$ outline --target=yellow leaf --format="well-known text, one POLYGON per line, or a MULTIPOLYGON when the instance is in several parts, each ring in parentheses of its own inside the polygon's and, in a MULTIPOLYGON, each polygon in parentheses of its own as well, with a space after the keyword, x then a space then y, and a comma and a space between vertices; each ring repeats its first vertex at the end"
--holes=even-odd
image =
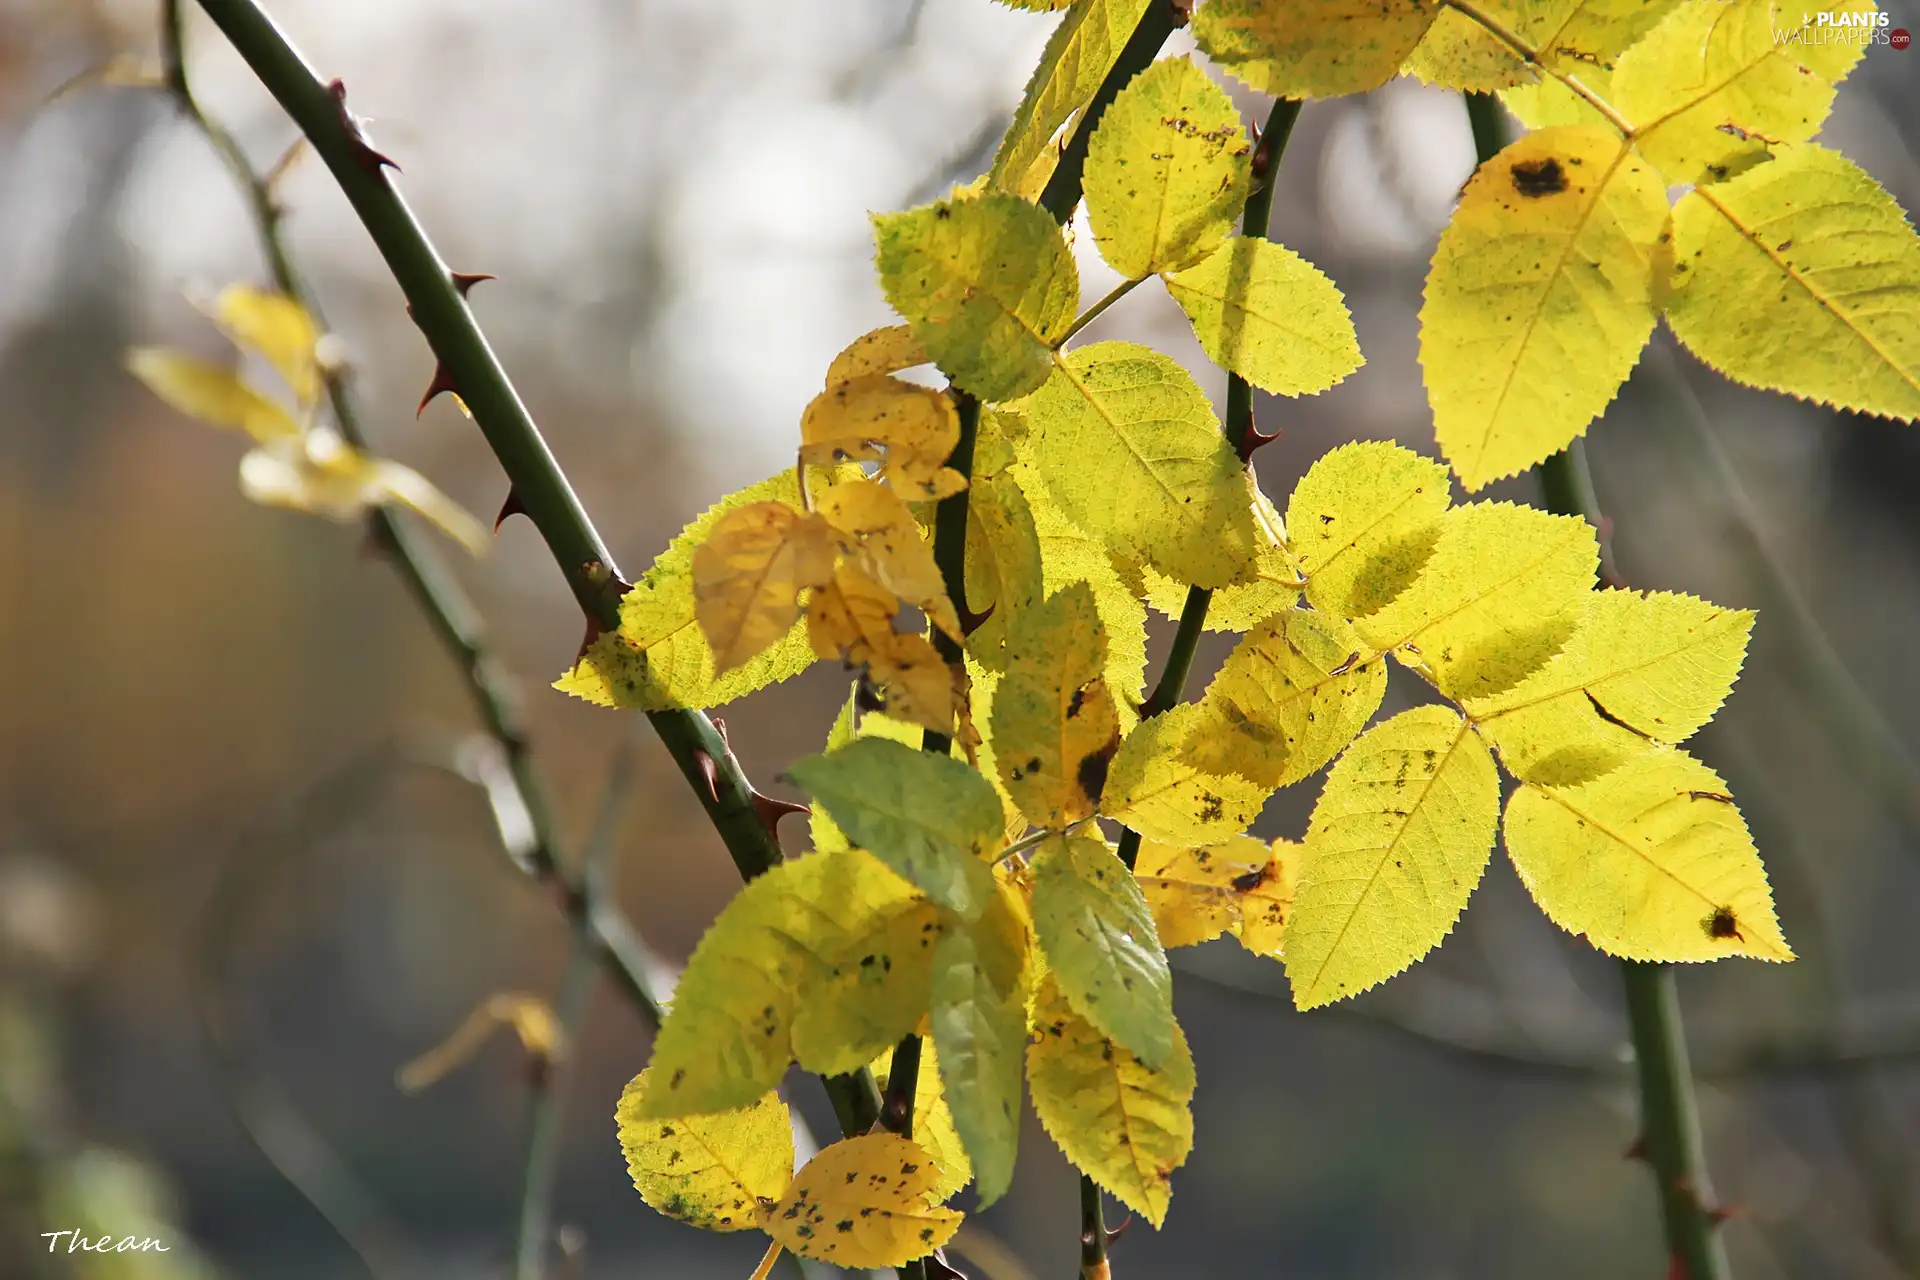
POLYGON ((776 1200, 785 1194, 792 1177, 794 1154, 792 1124, 787 1105, 771 1090, 739 1109, 665 1119, 654 1118, 646 1104, 651 1071, 643 1071, 626 1086, 616 1109, 617 1131, 631 1176, 644 1201, 659 1212, 705 1230, 728 1232, 758 1228, 762 1200, 776 1200))
POLYGON ((1035 462, 1059 506, 1080 527, 1100 538, 1112 554, 1149 563, 1184 583, 1223 587, 1252 571, 1256 539, 1242 462, 1222 435, 1208 400, 1189 374, 1171 358, 1132 344, 1108 341, 1065 353, 1051 379, 1022 405, 1035 437, 1035 462))
POLYGON ((1166 276, 1167 289, 1187 314, 1203 348, 1214 362, 1269 392, 1293 396, 1317 394, 1340 382, 1364 363, 1351 319, 1339 290, 1322 272, 1295 253, 1266 239, 1235 236, 1196 265, 1166 276))
POLYGON ((1354 442, 1338 446, 1315 462, 1293 491, 1286 514, 1292 549, 1301 572, 1308 577, 1304 595, 1319 610, 1346 617, 1360 617, 1379 610, 1410 583, 1430 555, 1449 501, 1450 483, 1446 468, 1391 442, 1354 442))
POLYGON ((266 505, 303 511, 344 523, 360 519, 374 506, 400 505, 414 511, 459 542, 474 556, 484 555, 492 544, 485 526, 420 475, 403 465, 361 454, 329 429, 316 429, 296 438, 280 438, 256 447, 243 457, 240 469, 241 490, 250 500, 266 505))
POLYGON ((1776 147, 1774 158, 1727 182, 1695 188, 1674 210, 1674 275, 1667 313, 1673 331, 1697 356, 1735 381, 1906 422, 1920 419, 1920 240, 1901 209, 1877 183, 1845 157, 1812 144, 1776 147))
POLYGON ((930 1020, 944 1094, 973 1169, 979 1204, 983 1209, 1007 1192, 1017 1155, 1020 1112, 1022 1048, 1025 1032, 1024 992, 1028 939, 1013 890, 1001 885, 976 924, 949 932, 936 947, 930 1020))
POLYGON ((1421 362, 1434 412, 1436 440, 1469 491, 1530 466, 1569 444, 1609 404, 1637 361, 1656 320, 1654 264, 1669 219, 1665 188, 1659 176, 1608 128, 1578 125, 1526 135, 1482 166, 1470 181, 1434 255, 1421 312, 1421 362))
POLYGON ((763 501, 732 508, 719 518, 706 540, 692 552, 691 568, 696 618, 713 653, 716 672, 722 675, 758 656, 778 642, 799 616, 798 593, 831 581, 839 545, 835 529, 817 514, 803 513, 779 501, 763 501))
POLYGON ((1244 882, 1239 941, 1248 952, 1276 959, 1284 958, 1285 930, 1291 918, 1306 849, 1302 843, 1281 838, 1271 842, 1269 860, 1258 879, 1244 882))
POLYGON ((1025 181, 1030 171, 1044 158, 1061 126, 1092 99, 1147 9, 1150 0, 1084 0, 1069 11, 1049 39, 986 177, 990 189, 1031 196, 1025 181))
POLYGON ((991 194, 974 199, 941 202, 874 219, 880 280, 889 302, 904 318, 940 368, 960 387, 986 401, 1009 401, 1037 388, 1048 376, 1052 351, 1072 322, 1078 301, 1078 274, 1061 232, 1050 216, 1035 205, 1009 195, 991 194))
POLYGON ((896 718, 943 734, 952 732, 957 698, 952 671, 924 636, 897 631, 893 623, 900 606, 897 597, 855 564, 843 562, 835 570, 832 580, 812 593, 807 606, 807 631, 816 655, 842 658, 849 667, 865 669, 870 679, 882 690, 887 710, 896 718))
POLYGON ((1440 8, 1433 0, 1298 0, 1282 5, 1269 0, 1210 0, 1193 19, 1193 33, 1200 46, 1216 64, 1257 90, 1282 98, 1328 97, 1374 89, 1392 78, 1422 38, 1440 8))
POLYGON ((1566 643, 1594 581, 1599 554, 1593 529, 1585 520, 1502 503, 1479 503, 1448 510, 1432 555, 1415 581, 1384 608, 1355 622, 1356 633, 1377 650, 1403 648, 1399 656, 1426 671, 1444 694, 1456 698, 1487 697, 1509 688, 1546 663, 1566 643))
POLYGON ((1137 723, 1147 664, 1145 607, 1120 576, 1101 541, 1076 526, 1056 504, 1044 485, 1024 466, 1014 471, 1028 500, 1041 552, 1044 591, 1050 595, 1082 580, 1090 586, 1107 635, 1108 655, 1103 678, 1114 697, 1123 734, 1137 723))
POLYGON ((1152 913, 1134 876, 1103 839, 1068 834, 1047 839, 1033 856, 1033 921, 1036 938, 1071 1005, 1104 1033, 1156 1067, 1167 1060, 1177 1035, 1172 1006, 1171 976, 1165 954, 1154 930, 1152 913))
POLYGON ((968 611, 980 620, 967 640, 967 652, 986 669, 997 672, 1005 669, 1008 629, 1013 619, 1044 595, 1044 568, 1035 520, 1019 480, 1005 471, 983 477, 975 470, 968 505, 969 521, 965 560, 965 591, 968 611))
MULTIPOLYGON (((1488 92, 1533 82, 1539 74, 1486 26, 1456 9, 1444 8, 1407 59, 1402 70, 1432 85, 1470 92, 1488 92)), ((1538 29, 1553 20, 1554 11, 1568 8, 1567 0, 1479 0, 1474 7, 1530 48, 1537 48, 1538 29)))
POLYGON ((880 475, 909 501, 936 501, 966 487, 965 477, 944 465, 959 437, 959 422, 951 402, 945 394, 883 374, 869 374, 831 385, 811 402, 802 418, 800 460, 819 465, 850 460, 867 461, 878 457, 873 445, 885 447, 885 462, 880 475))
POLYGON ((322 381, 316 350, 322 334, 313 318, 299 302, 283 294, 236 284, 223 289, 213 303, 212 316, 218 326, 237 345, 260 355, 278 372, 297 402, 307 407, 316 404, 322 395, 322 381))
POLYGON ((1101 255, 1121 275, 1131 280, 1188 267, 1206 257, 1226 238, 1248 197, 1251 147, 1234 103, 1205 72, 1185 57, 1154 62, 1121 90, 1102 116, 1088 147, 1084 183, 1088 216, 1101 255))
POLYGON ((1385 664, 1343 620, 1309 610, 1291 609, 1276 615, 1252 630, 1234 649, 1206 691, 1181 758, 1210 774, 1236 774, 1267 790, 1298 782, 1324 766, 1362 730, 1379 706, 1386 684, 1385 664))
MULTIPOLYGON (((1764 158, 1773 145, 1810 139, 1828 116, 1835 86, 1861 57, 1865 44, 1853 40, 1826 42, 1829 30, 1797 21, 1769 0, 1687 0, 1620 58, 1612 86, 1615 104, 1636 127, 1635 147, 1675 185, 1723 179, 1764 158), (1804 44, 1790 38, 1804 30, 1804 44)), ((1836 0, 1826 13, 1870 14, 1876 10, 1870 0, 1836 0)))
POLYGON ((1557 785, 1603 771, 1640 750, 1643 738, 1677 744, 1705 725, 1725 699, 1740 668, 1754 617, 1749 611, 1724 610, 1686 595, 1608 590, 1589 595, 1578 628, 1553 661, 1520 684, 1492 697, 1468 700, 1464 707, 1496 745, 1507 768, 1522 779, 1557 785))
POLYGON ((795 1176, 785 1196, 765 1213, 765 1230, 775 1241, 797 1255, 856 1269, 901 1266, 948 1243, 963 1218, 959 1212, 940 1206, 933 1194, 939 1175, 928 1155, 913 1142, 888 1132, 846 1138, 825 1148, 795 1176))
MULTIPOLYGON (((697 625, 690 559, 726 513, 745 505, 768 500, 796 508, 802 502, 792 467, 777 475, 727 497, 690 523, 622 598, 619 630, 601 635, 570 671, 555 682, 555 688, 598 705, 643 710, 714 707, 796 674, 811 663, 815 655, 805 628, 797 625, 770 648, 741 667, 717 675, 713 652, 697 625)), ((859 467, 846 465, 829 473, 834 480, 860 476, 859 467)))
MULTIPOLYGON (((1246 475, 1252 497, 1256 536, 1255 558, 1250 579, 1213 589, 1203 626, 1210 631, 1245 632, 1267 617, 1297 604, 1304 579, 1286 543, 1284 523, 1257 484, 1250 469, 1246 475)), ((1142 564, 1131 566, 1139 573, 1141 594, 1154 608, 1177 620, 1183 613, 1190 589, 1149 566, 1142 564)))
POLYGON ((1591 782, 1563 789, 1523 785, 1508 803, 1504 829, 1509 856, 1536 901, 1555 923, 1613 955, 1644 961, 1703 961, 1736 954, 1777 962, 1794 958, 1778 927, 1763 867, 1738 810, 1717 774, 1682 751, 1663 747, 1649 750, 1591 782))
POLYGON ((231 369, 163 348, 143 347, 128 353, 127 367, 140 381, 176 411, 216 426, 244 430, 261 444, 300 437, 301 426, 285 409, 247 384, 231 369))
POLYGON ((999 772, 1008 792, 1033 824, 1056 830, 1093 815, 1120 735, 1114 701, 1101 676, 1106 660, 1105 629, 1096 610, 1091 587, 1081 582, 1016 615, 1009 634, 1007 670, 994 695, 991 733, 999 772))
POLYGON ((1153 915, 1158 936, 1165 948, 1196 945, 1239 929, 1244 892, 1241 886, 1262 877, 1270 861, 1267 845, 1252 837, 1241 835, 1210 847, 1184 848, 1144 840, 1138 850, 1134 873, 1153 915))
POLYGON ((1263 806, 1270 790, 1237 775, 1207 773, 1185 760, 1183 749, 1203 715, 1198 704, 1186 703, 1142 722, 1125 736, 1110 768, 1102 803, 1103 814, 1152 839, 1171 844, 1193 846, 1215 844, 1244 831, 1263 806))
POLYGON ((830 365, 825 380, 825 389, 872 375, 896 373, 928 362, 929 356, 908 325, 878 327, 856 339, 838 354, 830 365))
POLYGON ((863 932, 851 933, 843 946, 823 959, 823 967, 809 979, 804 997, 796 1007, 791 1034, 795 1060, 805 1069, 824 1075, 847 1074, 866 1064, 876 1054, 914 1031, 929 1007, 933 949, 953 924, 953 918, 929 900, 904 900, 861 920, 863 932))
POLYGON ((914 888, 863 850, 846 850, 811 855, 783 863, 747 883, 715 920, 694 951, 654 1045, 650 1067, 656 1084, 641 1104, 641 1115, 657 1117, 705 1113, 744 1105, 776 1085, 793 1059, 791 1027, 804 990, 836 961, 921 897, 914 888))
POLYGON ((1452 926, 1484 871, 1499 821, 1499 778, 1490 754, 1467 722, 1449 707, 1423 706, 1401 713, 1364 734, 1333 768, 1311 818, 1285 943, 1285 961, 1297 1008, 1312 1008, 1357 994, 1402 971, 1437 946, 1452 926))
POLYGON ((1041 981, 1034 1003, 1032 1039, 1026 1053, 1035 1113, 1062 1151, 1075 1166, 1158 1229, 1163 1224, 1171 1198, 1170 1173, 1185 1162, 1194 1142, 1190 1104, 1197 1078, 1184 1035, 1174 1026, 1172 1048, 1157 1069, 1149 1068, 1127 1049, 1105 1037, 1064 999, 1052 974, 1041 981))
POLYGON ((1560 76, 1570 75, 1603 100, 1612 101, 1612 79, 1619 57, 1653 28, 1681 0, 1581 0, 1570 4, 1563 1, 1546 7, 1555 13, 1558 29, 1522 24, 1528 32, 1539 31, 1529 40, 1544 67, 1557 74, 1542 76, 1534 83, 1516 83, 1500 93, 1509 109, 1531 130, 1559 125, 1607 123, 1599 111, 1565 85, 1560 76))
POLYGON ((563 1031, 550 1006, 543 999, 526 993, 504 992, 491 996, 472 1011, 446 1040, 400 1069, 396 1081, 403 1093, 415 1094, 437 1082, 472 1057, 495 1026, 512 1027, 528 1055, 537 1063, 550 1064, 560 1059, 566 1051, 563 1031))
POLYGON ((844 481, 817 498, 817 513, 854 544, 862 567, 879 583, 926 613, 930 621, 955 640, 961 639, 960 624, 925 535, 901 496, 873 479, 844 481))
MULTIPOLYGON (((937 1048, 930 1042, 923 1042, 919 1075, 916 1084, 912 1140, 925 1151, 940 1174, 930 1193, 936 1200, 945 1200, 961 1189, 972 1178, 971 1166, 954 1124, 939 1074, 937 1048)), ((892 1052, 876 1056, 869 1066, 883 1095, 890 1082, 892 1052)))

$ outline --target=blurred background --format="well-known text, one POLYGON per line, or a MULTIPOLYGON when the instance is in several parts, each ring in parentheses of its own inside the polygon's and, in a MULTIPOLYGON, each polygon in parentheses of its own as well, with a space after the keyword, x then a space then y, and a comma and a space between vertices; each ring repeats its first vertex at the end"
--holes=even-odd
MULTIPOLYGON (((173 415, 121 371, 130 343, 222 350, 187 295, 265 276, 244 206, 201 135, 155 91, 62 84, 113 59, 153 60, 157 5, 143 0, 0 0, 0 1275, 8 1277, 488 1277, 508 1274, 527 1125, 527 1059, 506 1036, 417 1098, 393 1077, 495 991, 555 992, 569 951, 560 913, 505 857, 483 793, 441 767, 475 726, 462 686, 393 574, 349 527, 248 504, 235 486, 239 441, 173 415), (39 1233, 68 1229, 165 1240, 165 1256, 49 1256, 39 1233)), ((705 504, 789 461, 799 414, 840 345, 889 317, 872 275, 867 213, 922 202, 983 170, 1054 19, 967 0, 278 0, 267 6, 324 74, 340 76, 448 260, 501 278, 473 295, 482 321, 629 577, 705 504)), ((1761 610, 1745 677, 1696 750, 1729 778, 1756 832, 1800 964, 1729 963, 1679 975, 1735 1271, 1747 1277, 1920 1277, 1920 730, 1920 433, 1726 385, 1661 336, 1588 445, 1620 569, 1629 581, 1761 610)), ((1137 1225, 1115 1247, 1118 1276, 1653 1278, 1664 1274, 1651 1182, 1639 1163, 1616 966, 1551 928, 1498 856, 1458 929, 1426 964, 1347 1008, 1295 1015, 1279 967, 1217 946, 1179 953, 1178 1007, 1198 1058, 1197 1143, 1162 1233, 1137 1225)), ((1368 366, 1328 395, 1258 407, 1284 434, 1257 461, 1277 502, 1318 454, 1351 437, 1433 446, 1415 353, 1423 269, 1474 153, 1459 98, 1409 82, 1305 109, 1280 174, 1274 233, 1334 277, 1354 310, 1368 366)), ((579 644, 579 614, 528 523, 515 521, 486 560, 461 564, 523 693, 541 768, 574 855, 604 811, 616 897, 666 965, 682 960, 738 879, 672 763, 636 717, 594 709, 547 689, 579 644)), ((287 234, 345 348, 378 445, 485 515, 506 487, 475 429, 443 400, 412 419, 431 359, 352 213, 310 156, 281 179, 287 234)), ((602 986, 573 1057, 556 1209, 574 1277, 745 1276, 760 1246, 667 1223, 640 1204, 613 1141, 613 1103, 648 1051, 644 1025, 602 986)), ((1071 1275, 1077 1256, 1076 1180, 1030 1117, 1015 1192, 979 1220, 968 1272, 1000 1280, 1071 1275)), ((1843 88, 1826 139, 1920 209, 1920 52, 1877 47, 1843 88)), ((723 711, 750 776, 765 781, 820 743, 847 685, 825 666, 723 711)), ((204 106, 266 167, 294 141, 292 126, 196 13, 188 67, 204 106)), ((1189 358, 1217 403, 1224 389, 1163 293, 1143 288, 1102 317, 1088 337, 1132 337, 1189 358)), ((1277 796, 1255 833, 1299 835, 1316 787, 1277 796)), ((1087 298, 1114 283, 1081 230, 1087 298)), ((796 1078, 793 1098, 824 1129, 823 1100, 796 1078)), ((1493 496, 1534 501, 1525 477, 1493 496)))

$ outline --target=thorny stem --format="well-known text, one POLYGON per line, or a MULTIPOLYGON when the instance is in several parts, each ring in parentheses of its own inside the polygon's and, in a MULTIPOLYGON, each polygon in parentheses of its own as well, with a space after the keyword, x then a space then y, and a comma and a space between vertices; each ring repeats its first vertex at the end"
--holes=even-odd
MULTIPOLYGON (((1278 168, 1302 104, 1283 99, 1273 104, 1253 160, 1255 180, 1243 213, 1242 234, 1250 238, 1267 238, 1278 168)), ((1198 587, 1190 587, 1161 676, 1141 711, 1143 719, 1163 713, 1181 702, 1210 606, 1212 591, 1198 587)), ((1229 374, 1225 433, 1228 441, 1244 458, 1250 441, 1258 440, 1254 423, 1252 386, 1238 374, 1229 374)), ((1130 829, 1123 832, 1116 852, 1128 868, 1134 867, 1142 837, 1130 829)))
MULTIPOLYGON (((199 0, 200 5, 300 129, 342 189, 407 298, 411 314, 505 470, 520 507, 533 522, 594 629, 617 629, 622 584, 613 560, 476 322, 457 283, 387 176, 383 159, 368 145, 343 103, 344 90, 323 83, 254 0, 199 0)), ((754 804, 755 793, 713 721, 701 712, 683 709, 648 713, 650 722, 699 799, 745 879, 760 874, 782 861, 780 846, 754 804)), ((828 1092, 849 1133, 865 1132, 878 1112, 878 1094, 865 1068, 852 1076, 827 1078, 828 1092)), ((578 920, 606 919, 581 893, 565 892, 570 916, 578 920)), ((465 650, 471 671, 485 669, 483 650, 465 650)), ((644 992, 644 973, 637 973, 629 990, 644 992)), ((471 633, 448 634, 464 644, 471 633)))
POLYGON ((1106 1250, 1108 1234, 1104 1224, 1102 1194, 1099 1186, 1083 1174, 1080 1185, 1081 1215, 1080 1254, 1081 1258, 1081 1280, 1109 1280, 1111 1273, 1106 1250))

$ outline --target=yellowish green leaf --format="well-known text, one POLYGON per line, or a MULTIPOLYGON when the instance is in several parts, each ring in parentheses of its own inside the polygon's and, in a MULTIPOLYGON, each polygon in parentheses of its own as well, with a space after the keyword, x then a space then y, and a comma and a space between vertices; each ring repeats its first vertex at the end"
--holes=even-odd
POLYGON ((1009 195, 991 194, 974 199, 941 202, 874 218, 880 279, 887 297, 943 371, 960 387, 986 401, 1008 401, 1031 391, 1047 379, 1052 349, 1066 333, 1078 302, 1078 273, 1058 226, 1040 207, 1009 195))
POLYGON ((855 1072, 879 1052, 913 1032, 930 1005, 933 948, 953 925, 953 917, 926 899, 904 899, 862 918, 862 931, 850 935, 810 978, 794 1013, 791 1035, 795 1059, 806 1069, 826 1076, 855 1072))
POLYGON ((316 321, 298 301, 283 294, 237 284, 223 288, 214 301, 212 315, 217 325, 236 345, 260 355, 278 372, 298 404, 315 405, 321 397, 322 384, 317 352, 321 334, 316 321))
POLYGON ((1036 937, 1069 1002, 1096 1027, 1154 1067, 1163 1064, 1172 1052, 1177 1032, 1172 1006, 1171 974, 1146 901, 1134 876, 1102 839, 1067 834, 1043 842, 1033 858, 1033 920, 1036 937))
POLYGON ((968 503, 969 524, 965 560, 965 590, 968 613, 980 620, 967 640, 967 651, 984 667, 995 672, 1005 669, 1008 629, 1012 620, 1042 597, 1044 590, 1044 566, 1035 521, 1026 496, 1015 476, 1003 469, 995 474, 981 476, 976 466, 968 503))
POLYGON ((1108 645, 1105 681, 1114 698, 1123 734, 1137 723, 1147 664, 1145 607, 1119 574, 1102 541, 1076 526, 1053 500, 1048 488, 1024 465, 1013 471, 1030 503, 1030 510, 1041 550, 1044 590, 1050 595, 1082 580, 1092 588, 1096 607, 1106 630, 1108 645))
POLYGON ((1491 756, 1470 725, 1449 707, 1423 706, 1401 713, 1364 734, 1333 768, 1309 825, 1291 919, 1285 931, 1285 963, 1297 1006, 1304 1010, 1353 996, 1404 970, 1440 943, 1455 921, 1484 871, 1499 821, 1499 778, 1491 756))
MULTIPOLYGON (((1287 545, 1284 523, 1248 469, 1247 481, 1252 497, 1256 537, 1255 558, 1250 579, 1213 589, 1203 626, 1212 631, 1245 632, 1265 618, 1297 604, 1304 578, 1287 545)), ((1141 595, 1157 610, 1176 620, 1183 614, 1189 589, 1146 564, 1132 566, 1139 574, 1141 595)))
POLYGON ((1669 219, 1665 188, 1658 174, 1610 129, 1577 125, 1525 135, 1482 166, 1467 186, 1434 256, 1421 313, 1421 362, 1434 412, 1436 440, 1466 489, 1474 490, 1533 465, 1570 443, 1608 405, 1636 363, 1656 320, 1655 262, 1669 219))
POLYGON ((1191 27, 1200 46, 1216 64, 1259 91, 1284 98, 1328 97, 1374 89, 1392 78, 1419 43, 1441 7, 1432 0, 1297 0, 1283 5, 1267 0, 1211 0, 1195 16, 1191 27))
POLYGON ((1319 610, 1346 617, 1361 617, 1379 610, 1410 583, 1430 555, 1448 504, 1451 487, 1446 468, 1396 444, 1370 441, 1344 444, 1321 456, 1297 485, 1288 505, 1287 521, 1294 558, 1308 579, 1305 596, 1319 610))
POLYGON ((951 931, 936 947, 930 1020, 942 1085, 954 1122, 972 1165, 981 1208, 1002 1197, 1010 1183, 1017 1153, 1020 1114, 1022 1051, 1025 1034, 1024 983, 1028 945, 1026 930, 1010 889, 1001 886, 979 921, 969 928, 951 931))
POLYGON ((1187 314, 1208 358, 1265 391, 1294 396, 1317 394, 1345 379, 1364 363, 1350 316, 1338 288, 1317 268, 1287 248, 1262 238, 1237 236, 1227 240, 1204 261, 1166 276, 1167 289, 1187 314))
POLYGON ((1210 255, 1229 234, 1249 194, 1251 147, 1236 107, 1220 87, 1188 58, 1172 58, 1154 63, 1123 88, 1101 117, 1088 148, 1084 182, 1088 216, 1101 256, 1128 280, 1185 268, 1210 255))
POLYGON ((855 1269, 901 1266, 946 1244, 958 1228, 963 1215, 939 1205, 934 1193, 939 1175, 925 1152, 911 1140, 887 1132, 845 1138, 821 1150, 795 1177, 781 1202, 765 1211, 764 1229, 774 1240, 796 1255, 855 1269))
POLYGON ((1093 815, 1121 734, 1114 702, 1101 676, 1106 662, 1106 637, 1090 585, 1079 583, 1016 615, 1009 632, 1007 669, 994 694, 991 734, 1000 776, 1008 792, 1033 824, 1056 830, 1093 815))
POLYGON ((1444 694, 1456 698, 1486 697, 1506 690, 1545 664, 1560 649, 1573 630, 1598 566, 1598 549, 1592 526, 1579 517, 1550 515, 1533 508, 1501 503, 1477 503, 1447 511, 1435 549, 1415 582, 1382 609, 1354 622, 1359 637, 1380 650, 1400 648, 1402 659, 1425 670, 1444 694))
POLYGON ((1062 356, 1051 379, 1022 405, 1036 440, 1035 462, 1057 503, 1076 524, 1099 537, 1112 554, 1149 563, 1178 580, 1199 586, 1225 586, 1252 571, 1256 540, 1242 462, 1224 438, 1205 395, 1185 370, 1167 356, 1129 343, 1109 342, 1076 349, 1062 356))
POLYGON ((301 425, 279 404, 254 389, 229 368, 164 348, 142 347, 128 353, 127 368, 156 395, 176 411, 216 426, 243 430, 262 444, 299 437, 301 425))
POLYGON ((1124 1204, 1147 1219, 1157 1229, 1163 1224, 1171 1197, 1170 1174, 1186 1160, 1194 1141, 1190 1104, 1196 1083, 1193 1061, 1180 1027, 1174 1024, 1172 1048, 1156 1068, 1150 1068, 1125 1047, 1109 1039, 1071 1006, 1051 973, 1042 980, 1033 1005, 1033 1037, 1027 1052, 1028 1073, 1035 1110, 1047 1131, 1071 1162, 1124 1204))
POLYGON ((1060 128, 1092 99, 1147 9, 1149 0, 1085 0, 1072 6, 1048 42, 986 176, 989 188, 1031 198, 1038 194, 1026 186, 1027 176, 1049 151, 1060 128))
MULTIPOLYGON (((938 1065, 937 1049, 931 1042, 923 1042, 916 1088, 912 1138, 933 1161, 939 1176, 931 1191, 933 1198, 943 1201, 959 1191, 972 1177, 971 1165, 954 1124, 952 1113, 947 1104, 938 1065)), ((890 1081, 892 1052, 876 1056, 870 1065, 876 1084, 884 1095, 890 1081)))
POLYGON ((1674 279, 1666 313, 1673 331, 1698 357, 1738 382, 1907 422, 1920 419, 1920 240, 1899 205, 1869 176, 1839 153, 1811 144, 1774 148, 1775 158, 1727 182, 1697 188, 1681 199, 1674 213, 1674 279))
MULTIPOLYGON (((1534 81, 1538 73, 1488 26, 1458 10, 1445 7, 1406 60, 1402 70, 1432 85, 1470 92, 1490 92, 1534 81)), ((1475 10, 1533 49, 1538 28, 1553 21, 1554 11, 1569 8, 1567 0, 1479 0, 1475 10)))
POLYGON ((631 1176, 645 1203, 663 1214, 702 1229, 723 1232, 758 1228, 762 1200, 777 1200, 785 1194, 793 1175, 794 1153, 792 1124, 787 1105, 771 1090, 739 1109, 661 1119, 646 1104, 652 1071, 644 1071, 627 1085, 616 1108, 616 1126, 631 1176))
POLYGON ((1110 768, 1102 803, 1102 813, 1152 839, 1171 844, 1193 846, 1216 844, 1245 830, 1263 806, 1270 789, 1237 775, 1207 773, 1185 759, 1183 750, 1203 716, 1199 705, 1187 702, 1144 721, 1126 734, 1110 768))
POLYGON ((1555 923, 1611 954, 1642 961, 1704 961, 1737 954, 1777 962, 1794 958, 1779 929, 1763 867, 1741 815, 1716 773, 1676 748, 1650 749, 1600 777, 1581 785, 1555 789, 1526 784, 1508 803, 1504 829, 1509 856, 1532 895, 1555 923))

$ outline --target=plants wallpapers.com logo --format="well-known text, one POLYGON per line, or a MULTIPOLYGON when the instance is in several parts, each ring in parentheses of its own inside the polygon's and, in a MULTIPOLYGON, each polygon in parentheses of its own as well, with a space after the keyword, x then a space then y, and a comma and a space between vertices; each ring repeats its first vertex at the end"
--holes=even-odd
POLYGON ((1777 45, 1823 45, 1838 44, 1881 45, 1904 51, 1911 46, 1911 33, 1904 28, 1891 28, 1889 15, 1883 12, 1822 11, 1804 12, 1801 24, 1794 28, 1774 31, 1777 45))

